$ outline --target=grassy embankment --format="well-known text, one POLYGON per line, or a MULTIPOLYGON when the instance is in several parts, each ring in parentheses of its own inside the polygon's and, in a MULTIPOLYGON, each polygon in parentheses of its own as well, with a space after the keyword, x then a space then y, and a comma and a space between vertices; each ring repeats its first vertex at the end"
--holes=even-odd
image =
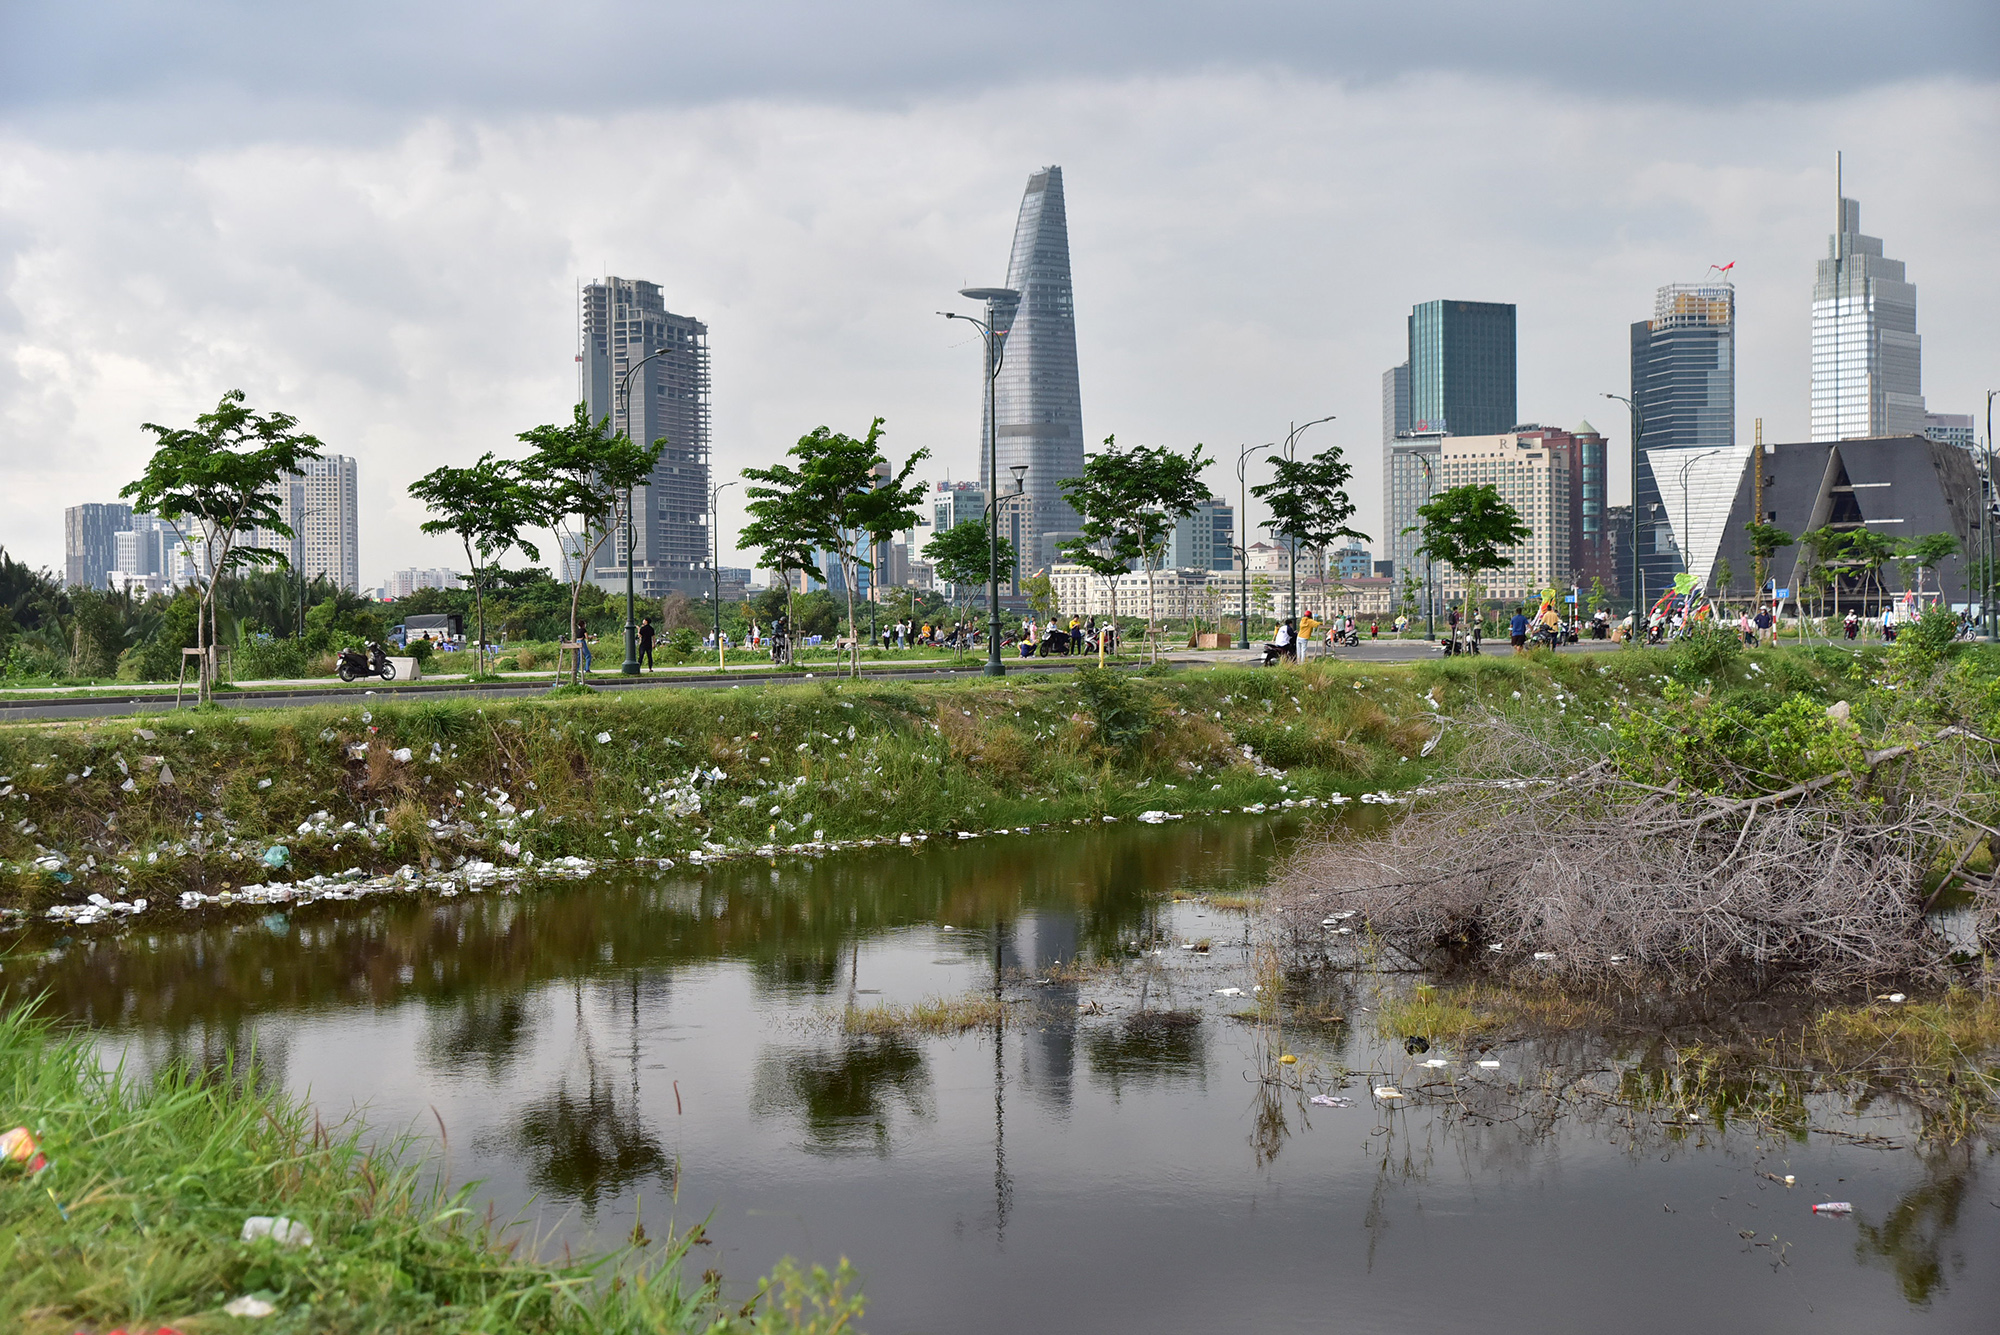
POLYGON ((303 1103, 259 1088, 253 1070, 169 1071, 149 1082, 102 1070, 87 1035, 64 1035, 20 1008, 0 1015, 0 1094, 9 1124, 23 1123, 37 1135, 48 1166, 31 1176, 23 1164, 0 1164, 0 1250, 8 1275, 0 1290, 0 1327, 28 1335, 65 1335, 81 1329, 220 1331, 250 1326, 222 1309, 247 1297, 276 1309, 255 1328, 274 1334, 361 1332, 581 1335, 612 1331, 765 1332, 830 1331, 832 1318, 861 1310, 845 1263, 831 1276, 782 1264, 753 1316, 722 1306, 713 1280, 687 1280, 679 1263, 701 1230, 676 1231, 669 1222, 655 1244, 637 1230, 629 1247, 587 1261, 535 1259, 516 1231, 471 1213, 471 1188, 443 1183, 406 1145, 367 1149, 358 1123, 327 1129, 303 1103), (255 1216, 289 1218, 311 1231, 310 1246, 240 1240, 245 1219, 255 1216))
MULTIPOLYGON (((1667 679, 1661 654, 1615 653, 1382 665, 1325 662, 1292 669, 1211 668, 1135 678, 1094 674, 940 683, 842 682, 517 701, 379 700, 236 715, 226 705, 154 718, 23 724, 0 731, 0 903, 29 910, 98 893, 114 899, 149 898, 349 870, 446 869, 465 859, 654 858, 1135 815, 1147 809, 1188 814, 1416 785, 1450 748, 1448 717, 1473 708, 1534 712, 1573 729, 1607 731, 1621 711, 1655 700, 1667 679), (287 866, 267 869, 260 855, 277 842, 288 848, 287 866)), ((1780 651, 1744 659, 1745 690, 1769 681, 1833 696, 1865 657, 1780 651)))

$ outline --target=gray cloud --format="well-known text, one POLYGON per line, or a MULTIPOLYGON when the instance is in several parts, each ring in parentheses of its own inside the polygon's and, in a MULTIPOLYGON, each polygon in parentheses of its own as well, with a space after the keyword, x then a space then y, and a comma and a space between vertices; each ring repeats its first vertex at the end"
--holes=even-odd
POLYGON ((1368 84, 1436 72, 1496 77, 1535 87, 1584 90, 1602 99, 1737 103, 1777 96, 1828 96, 1926 76, 1988 77, 2000 63, 2000 8, 1981 0, 1788 0, 1752 5, 1715 0, 1622 4, 1593 0, 1434 0, 1416 5, 1372 0, 1159 0, 1018 0, 1004 4, 871 0, 833 5, 804 0, 639 4, 360 0, 338 5, 286 5, 257 0, 107 0, 92 5, 12 3, 0 20, 0 108, 13 118, 62 122, 70 132, 113 143, 158 136, 212 140, 347 133, 414 114, 602 114, 748 98, 888 105, 933 95, 1078 77, 1115 78, 1251 69, 1368 84))
POLYGON ((1565 425, 1584 415, 1621 437, 1618 409, 1597 396, 1626 385, 1626 324, 1649 313, 1653 287, 1736 259, 1742 313, 1740 430, 1761 415, 1772 438, 1804 430, 1810 273, 1831 220, 1831 149, 1848 148, 1848 187, 1918 286, 1926 391, 1936 411, 1972 411, 2000 353, 1987 313, 2000 296, 1995 266, 2000 88, 1944 78, 1756 107, 1602 100, 1587 89, 1526 94, 1511 77, 1413 76, 1384 86, 1243 73, 1045 82, 878 107, 756 100, 595 116, 429 116, 380 141, 93 147, 16 130, 0 143, 0 543, 35 562, 60 563, 62 505, 110 497, 144 462, 139 421, 185 422, 232 385, 289 412, 362 465, 364 578, 457 558, 422 535, 404 488, 430 466, 508 447, 516 431, 564 416, 574 395, 575 281, 607 270, 652 279, 713 329, 718 472, 767 461, 818 423, 854 428, 884 414, 894 449, 932 448, 934 477, 974 467, 979 354, 932 314, 961 284, 999 278, 1026 173, 1060 161, 1069 189, 1087 436, 1218 449, 1281 435, 1286 418, 1341 414, 1313 443, 1340 443, 1356 462, 1362 529, 1378 528, 1379 373, 1399 358, 1410 304, 1442 295, 1520 304, 1522 415, 1565 425))

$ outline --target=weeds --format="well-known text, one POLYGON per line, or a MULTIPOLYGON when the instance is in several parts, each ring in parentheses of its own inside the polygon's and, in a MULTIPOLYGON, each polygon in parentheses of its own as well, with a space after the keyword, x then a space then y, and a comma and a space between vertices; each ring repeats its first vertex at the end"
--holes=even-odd
POLYGON ((327 1128, 302 1104, 264 1087, 254 1064, 203 1071, 179 1065, 146 1082, 100 1068, 88 1034, 60 1034, 24 1006, 0 1016, 0 1104, 38 1136, 49 1166, 31 1179, 10 1165, 0 1175, 0 1249, 9 1271, 0 1291, 0 1326, 29 1335, 64 1335, 79 1328, 211 1325, 225 1302, 253 1292, 278 1308, 274 1329, 561 1335, 614 1330, 787 1332, 840 1330, 861 1308, 845 1263, 835 1275, 780 1267, 761 1314, 725 1312, 713 1281, 688 1282, 678 1268, 691 1239, 672 1230, 657 1249, 640 1245, 584 1261, 545 1262, 528 1255, 514 1230, 471 1212, 472 1186, 447 1187, 408 1140, 371 1150, 358 1122, 327 1128), (287 1216, 311 1230, 311 1246, 238 1241, 244 1220, 251 1215, 287 1216))
POLYGON ((931 997, 908 1005, 891 1003, 864 1008, 850 1006, 840 1016, 841 1027, 849 1034, 877 1036, 953 1036, 976 1029, 1001 1027, 1008 1021, 1007 1004, 992 995, 969 994, 958 998, 931 997))

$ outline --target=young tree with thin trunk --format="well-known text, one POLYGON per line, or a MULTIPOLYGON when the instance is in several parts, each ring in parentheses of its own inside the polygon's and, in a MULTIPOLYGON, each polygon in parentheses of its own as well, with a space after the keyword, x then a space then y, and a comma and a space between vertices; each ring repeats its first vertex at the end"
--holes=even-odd
POLYGON ((297 420, 285 413, 258 414, 247 407, 241 389, 224 393, 215 410, 198 416, 192 428, 173 428, 146 422, 141 428, 155 436, 157 444, 143 476, 120 490, 136 511, 151 514, 171 524, 191 524, 190 539, 197 544, 199 698, 204 705, 212 699, 210 659, 214 643, 215 597, 218 583, 229 571, 251 565, 288 566, 283 553, 244 544, 243 537, 257 528, 287 539, 295 536, 279 508, 277 486, 309 461, 323 456, 320 440, 297 430, 297 420))
MULTIPOLYGON (((579 642, 578 611, 581 593, 599 550, 615 530, 621 504, 632 489, 649 485, 658 458, 667 441, 663 438, 643 447, 623 433, 611 431, 609 417, 592 421, 585 405, 578 403, 568 424, 539 426, 517 436, 535 452, 518 467, 525 490, 536 499, 534 522, 553 530, 570 565, 569 641, 579 642)), ((573 662, 573 672, 580 668, 580 653, 573 662)))
POLYGON ((420 530, 428 534, 452 533, 460 538, 472 578, 475 604, 474 675, 485 672, 483 588, 488 570, 510 550, 517 547, 532 561, 539 561, 539 549, 522 536, 522 530, 536 523, 536 502, 514 463, 497 459, 489 451, 469 468, 439 467, 410 485, 409 493, 442 517, 422 523, 420 530))
POLYGON ((1754 563, 1754 576, 1759 600, 1761 600, 1768 576, 1771 559, 1781 549, 1792 546, 1797 540, 1793 535, 1773 524, 1754 520, 1744 526, 1754 563))
POLYGON ((795 463, 742 471, 753 484, 747 490, 750 513, 762 520, 767 514, 795 532, 790 541, 833 553, 843 574, 852 653, 851 673, 858 677, 858 625, 854 603, 860 568, 873 569, 873 561, 861 554, 864 545, 868 553, 916 523, 925 487, 909 480, 919 462, 930 456, 927 450, 918 451, 893 475, 879 447, 884 419, 875 418, 865 438, 857 439, 822 426, 800 438, 787 454, 795 463))
POLYGON ((1497 488, 1490 484, 1468 484, 1437 493, 1419 509, 1422 538, 1416 553, 1447 565, 1465 577, 1469 602, 1483 572, 1511 568, 1515 561, 1504 552, 1533 536, 1533 530, 1521 522, 1519 512, 1501 498, 1497 488))
MULTIPOLYGON (((923 548, 922 555, 932 564, 935 574, 952 586, 955 601, 965 589, 985 587, 990 571, 991 552, 986 521, 984 516, 937 532, 923 548)), ((997 564, 1001 568, 1013 568, 1016 553, 1010 538, 1003 535, 998 538, 997 564)))
POLYGON ((1082 519, 1081 537, 1065 546, 1060 554, 1111 579, 1113 622, 1116 617, 1116 577, 1136 558, 1146 573, 1148 593, 1148 642, 1157 661, 1153 573, 1174 525, 1195 510, 1210 496, 1199 475, 1209 462, 1201 443, 1187 456, 1163 447, 1136 447, 1122 452, 1115 445, 1115 437, 1106 437, 1103 450, 1085 460, 1082 477, 1060 480, 1058 486, 1082 519))
POLYGON ((1295 552, 1300 546, 1314 551, 1325 580, 1325 552, 1331 544, 1342 538, 1365 542, 1373 540, 1349 525, 1356 508, 1346 490, 1352 471, 1338 446, 1331 446, 1317 455, 1302 460, 1272 459, 1273 481, 1251 488, 1251 494, 1267 502, 1272 513, 1270 532, 1291 539, 1295 552))
MULTIPOLYGON (((1960 553, 1961 545, 1957 536, 1947 533, 1933 533, 1898 543, 1899 559, 1915 566, 1917 573, 1917 594, 1922 594, 1923 573, 1927 570, 1938 574, 1942 561, 1960 553)), ((1905 584, 1909 583, 1906 571, 1905 584)), ((1943 582, 1940 573, 1940 590, 1943 582)))

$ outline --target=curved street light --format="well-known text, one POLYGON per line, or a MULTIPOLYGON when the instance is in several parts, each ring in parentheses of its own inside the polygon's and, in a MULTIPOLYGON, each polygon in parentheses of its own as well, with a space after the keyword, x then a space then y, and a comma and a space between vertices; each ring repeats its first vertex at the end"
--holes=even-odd
MULTIPOLYGON (((1679 468, 1680 487, 1683 492, 1683 524, 1679 542, 1682 564, 1687 573, 1693 573, 1688 559, 1690 543, 1689 539, 1690 515, 1688 474, 1692 466, 1701 459, 1724 451, 1718 448, 1701 452, 1683 461, 1679 468)), ((1761 467, 1761 458, 1757 463, 1761 467)), ((1704 579, 1703 590, 1706 584, 1704 579)))
POLYGON ((1239 527, 1242 541, 1240 570, 1240 648, 1248 650, 1251 646, 1248 630, 1247 565, 1248 551, 1247 528, 1247 487, 1246 470, 1247 458, 1251 453, 1278 448, 1273 442, 1258 446, 1244 445, 1240 451, 1236 470, 1239 481, 1240 508, 1239 513, 1239 527))
POLYGON ((710 488, 710 502, 712 546, 711 563, 714 588, 714 619, 719 668, 726 667, 722 645, 720 605, 719 528, 719 509, 718 500, 720 491, 734 485, 739 485, 740 479, 717 484, 710 488))
MULTIPOLYGON (((1019 299, 1020 293, 1012 288, 962 288, 960 295, 986 304, 986 320, 942 310, 936 313, 945 318, 963 320, 980 328, 985 348, 984 423, 988 457, 988 483, 989 511, 998 498, 997 463, 996 382, 1004 356, 1004 330, 996 329, 994 321, 996 306, 1019 299)), ((1000 656, 1000 640, 997 541, 997 510, 989 521, 989 654, 985 675, 1003 676, 1006 670, 1000 656)))
MULTIPOLYGON (((1285 439, 1283 447, 1286 459, 1289 463, 1294 460, 1294 446, 1297 437, 1310 426, 1334 420, 1337 415, 1330 414, 1304 423, 1292 425, 1285 439)), ((1291 540, 1290 561, 1290 616, 1295 620, 1299 618, 1297 583, 1297 540, 1294 536, 1291 540)), ((1294 639, 1294 652, 1302 659, 1304 654, 1297 648, 1296 633, 1294 639)))
POLYGON ((1628 648, 1636 648, 1643 638, 1639 634, 1643 596, 1642 573, 1639 554, 1638 468, 1645 415, 1631 397, 1605 392, 1602 397, 1619 401, 1627 405, 1631 444, 1630 455, 1630 477, 1631 487, 1630 510, 1631 581, 1627 592, 1632 601, 1632 632, 1625 641, 1628 648))
MULTIPOLYGON (((633 488, 628 486, 625 495, 625 540, 626 610, 624 633, 625 657, 620 669, 621 675, 638 676, 640 670, 637 656, 634 608, 634 581, 633 562, 634 534, 633 511, 633 488)), ((620 416, 624 419, 626 435, 630 439, 629 383, 633 375, 649 362, 668 354, 673 349, 663 348, 648 353, 630 366, 620 379, 618 390, 620 416)))

